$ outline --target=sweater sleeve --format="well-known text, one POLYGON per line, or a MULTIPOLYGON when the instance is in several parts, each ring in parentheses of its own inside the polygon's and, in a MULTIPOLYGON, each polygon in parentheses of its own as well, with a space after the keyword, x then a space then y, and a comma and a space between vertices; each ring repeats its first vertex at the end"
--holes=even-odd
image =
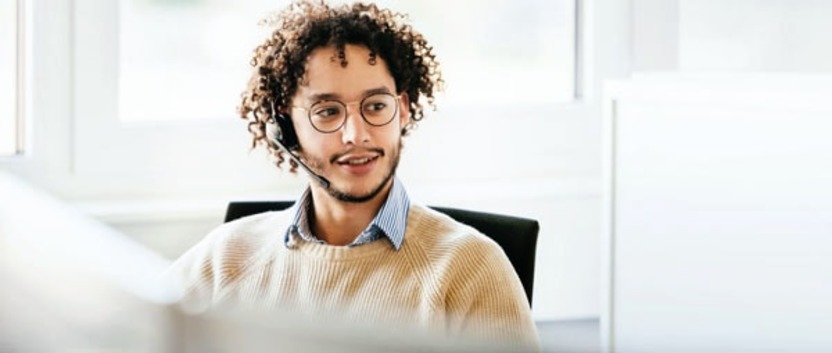
POLYGON ((449 328, 453 331, 458 331, 461 335, 480 340, 492 340, 499 344, 506 344, 512 351, 533 352, 540 350, 539 338, 522 285, 510 262, 500 247, 489 239, 478 238, 474 241, 461 245, 453 265, 455 278, 451 278, 448 282, 449 286, 446 301, 449 328))
POLYGON ((185 311, 191 313, 199 313, 207 311, 211 306, 217 275, 215 269, 212 253, 215 246, 214 241, 218 235, 216 229, 177 259, 165 273, 166 280, 177 286, 181 296, 179 302, 185 311))

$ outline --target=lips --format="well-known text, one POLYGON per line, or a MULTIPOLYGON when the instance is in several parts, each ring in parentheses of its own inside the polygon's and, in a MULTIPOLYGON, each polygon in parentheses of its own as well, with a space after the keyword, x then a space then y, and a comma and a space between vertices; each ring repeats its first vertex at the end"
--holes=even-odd
POLYGON ((356 176, 361 176, 369 174, 375 167, 379 158, 384 154, 361 153, 363 154, 350 154, 340 157, 334 162, 347 173, 356 176))
POLYGON ((363 160, 377 158, 386 154, 382 148, 369 148, 353 147, 331 157, 330 162, 332 163, 343 164, 351 162, 360 164, 363 160))
POLYGON ((343 157, 336 161, 337 164, 342 165, 355 166, 364 165, 374 161, 379 158, 379 155, 362 155, 360 156, 349 156, 343 157))
POLYGON ((347 161, 339 162, 339 164, 359 165, 368 163, 370 161, 378 157, 366 157, 364 158, 348 159, 347 161))

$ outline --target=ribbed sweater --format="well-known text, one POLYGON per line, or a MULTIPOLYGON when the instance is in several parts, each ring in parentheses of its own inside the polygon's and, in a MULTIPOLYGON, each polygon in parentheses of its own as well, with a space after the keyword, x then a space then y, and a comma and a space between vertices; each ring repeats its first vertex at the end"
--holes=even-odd
POLYGON ((381 240, 355 247, 333 246, 298 239, 296 246, 287 249, 282 238, 291 221, 291 214, 286 211, 267 212, 243 218, 221 225, 176 261, 168 273, 184 285, 183 307, 192 312, 202 312, 216 307, 237 306, 281 309, 316 315, 338 315, 343 319, 364 322, 371 320, 386 325, 395 324, 419 327, 449 335, 509 344, 521 350, 539 350, 539 340, 523 288, 511 264, 498 244, 474 229, 426 207, 413 204, 409 210, 404 242, 397 252, 389 241, 381 240))

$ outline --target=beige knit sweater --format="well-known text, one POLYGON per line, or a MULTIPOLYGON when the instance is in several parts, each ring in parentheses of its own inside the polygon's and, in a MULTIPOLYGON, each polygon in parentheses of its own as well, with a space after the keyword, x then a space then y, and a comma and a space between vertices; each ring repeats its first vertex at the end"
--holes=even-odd
POLYGON ((185 286, 183 306, 191 312, 202 312, 214 307, 236 306, 286 309, 307 314, 331 316, 362 322, 373 320, 383 325, 397 324, 413 326, 450 335, 508 343, 522 350, 539 350, 539 341, 522 285, 503 251, 495 242, 473 229, 424 206, 412 205, 409 212, 404 243, 398 252, 385 240, 354 247, 334 246, 297 240, 297 247, 286 248, 283 237, 291 219, 290 211, 270 212, 242 218, 222 225, 178 259, 169 272, 185 286))

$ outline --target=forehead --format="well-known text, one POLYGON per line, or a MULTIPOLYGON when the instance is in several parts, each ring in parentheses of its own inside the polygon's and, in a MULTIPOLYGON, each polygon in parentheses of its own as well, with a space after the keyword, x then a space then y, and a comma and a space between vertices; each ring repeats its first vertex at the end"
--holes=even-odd
POLYGON ((298 88, 296 99, 307 100, 315 96, 330 96, 344 100, 361 99, 366 91, 385 87, 392 93, 396 92, 395 82, 385 61, 377 55, 373 64, 370 63, 370 51, 366 47, 357 45, 347 44, 344 50, 344 58, 348 64, 343 67, 335 46, 320 47, 312 51, 307 59, 304 78, 298 88))

